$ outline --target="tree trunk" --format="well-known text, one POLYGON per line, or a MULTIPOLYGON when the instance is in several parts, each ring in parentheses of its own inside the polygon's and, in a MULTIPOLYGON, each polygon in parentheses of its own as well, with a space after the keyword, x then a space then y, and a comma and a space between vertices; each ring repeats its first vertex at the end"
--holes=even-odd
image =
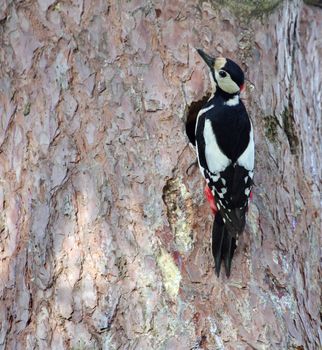
POLYGON ((25 1, 0 0, 0 7, 0 268, 0 349, 183 349, 318 349, 322 342, 320 273, 321 233, 322 129, 321 102, 322 10, 299 1, 260 0, 184 1, 49 0, 25 1), (255 127, 256 147, 255 185, 246 228, 234 257, 231 277, 215 276, 210 244, 213 215, 203 196, 204 183, 197 167, 185 172, 196 156, 189 146, 184 123, 194 117, 202 99, 211 92, 207 69, 194 48, 202 48, 209 54, 230 57, 241 64, 249 81, 243 97, 255 127))

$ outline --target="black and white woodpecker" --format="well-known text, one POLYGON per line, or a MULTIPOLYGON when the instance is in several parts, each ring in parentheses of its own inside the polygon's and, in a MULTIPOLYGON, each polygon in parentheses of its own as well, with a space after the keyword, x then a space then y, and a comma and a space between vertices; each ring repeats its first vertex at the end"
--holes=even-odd
POLYGON ((227 58, 214 58, 199 49, 198 52, 209 67, 214 90, 211 97, 198 113, 195 130, 195 143, 200 170, 207 182, 206 193, 214 209, 215 217, 212 232, 212 248, 217 276, 219 276, 221 263, 223 259, 227 277, 229 277, 233 255, 238 243, 238 237, 243 232, 245 225, 245 217, 247 212, 249 199, 251 191, 254 167, 254 145, 253 128, 245 107, 240 98, 240 93, 244 87, 244 73, 236 63, 227 58))

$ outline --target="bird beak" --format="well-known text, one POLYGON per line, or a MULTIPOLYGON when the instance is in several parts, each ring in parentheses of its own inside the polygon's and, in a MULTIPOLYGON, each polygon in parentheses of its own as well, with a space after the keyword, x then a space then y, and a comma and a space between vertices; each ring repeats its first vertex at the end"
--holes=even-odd
POLYGON ((213 58, 200 49, 197 49, 197 50, 199 54, 210 68, 212 69, 214 68, 215 58, 213 58))

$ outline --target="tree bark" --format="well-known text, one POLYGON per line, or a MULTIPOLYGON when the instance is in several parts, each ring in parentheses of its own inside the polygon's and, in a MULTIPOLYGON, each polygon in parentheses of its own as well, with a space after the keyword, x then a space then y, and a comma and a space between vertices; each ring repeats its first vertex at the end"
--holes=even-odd
POLYGON ((299 1, 178 1, 54 0, 22 1, 0 0, 0 281, 0 349, 288 349, 318 349, 322 343, 321 320, 321 237, 322 129, 321 102, 322 10, 299 1), (243 97, 255 128, 256 146, 255 184, 246 229, 234 257, 231 278, 215 276, 210 244, 213 215, 203 197, 204 182, 197 168, 186 170, 195 157, 185 132, 185 124, 200 100, 211 92, 207 69, 194 48, 202 48, 211 55, 230 57, 241 64, 249 81, 243 97))

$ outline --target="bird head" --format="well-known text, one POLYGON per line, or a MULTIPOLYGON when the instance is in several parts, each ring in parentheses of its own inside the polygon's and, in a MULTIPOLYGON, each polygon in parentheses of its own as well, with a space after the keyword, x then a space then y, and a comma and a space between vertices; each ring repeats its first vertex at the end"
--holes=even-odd
POLYGON ((197 49, 199 54, 210 68, 212 74, 211 74, 217 87, 227 94, 232 95, 239 94, 244 88, 244 74, 241 68, 233 61, 227 58, 220 57, 214 58, 210 56, 200 49, 197 49))

